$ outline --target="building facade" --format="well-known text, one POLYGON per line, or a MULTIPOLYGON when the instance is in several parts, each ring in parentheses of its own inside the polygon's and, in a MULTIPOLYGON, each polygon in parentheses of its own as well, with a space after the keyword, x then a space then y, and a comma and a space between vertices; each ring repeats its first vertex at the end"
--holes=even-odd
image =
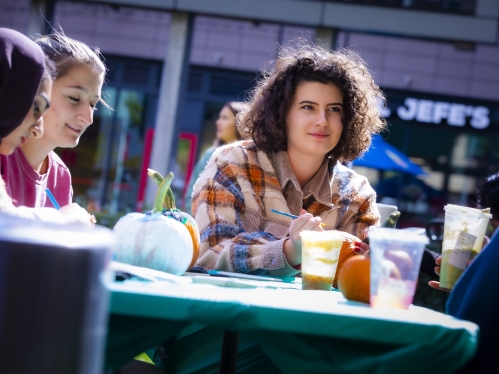
MULTIPOLYGON (((56 1, 53 13, 53 25, 61 27, 67 35, 100 49, 109 70, 104 91, 106 100, 114 110, 99 108, 94 121, 77 148, 60 150, 61 156, 73 173, 75 200, 117 212, 140 209, 151 200, 156 186, 147 183, 145 169, 150 166, 162 172, 173 170, 176 175, 174 186, 177 196, 181 196, 193 165, 215 138, 214 122, 224 102, 244 99, 253 85, 260 69, 271 66, 279 45, 286 45, 300 37, 313 41, 318 38, 332 48, 347 47, 356 50, 368 64, 376 80, 387 96, 388 106, 382 111, 390 126, 383 137, 422 166, 428 175, 419 177, 359 168, 377 188, 380 200, 397 203, 407 214, 407 225, 421 224, 429 218, 439 215, 444 203, 470 204, 474 190, 480 179, 496 171, 499 163, 499 51, 497 24, 499 16, 499 2, 489 0, 395 1, 361 1, 308 1, 274 0, 266 3, 291 6, 308 5, 301 18, 294 15, 293 10, 278 12, 268 6, 267 12, 258 12, 259 0, 240 10, 227 5, 220 9, 197 9, 198 1, 161 2, 150 1, 56 1), (382 23, 357 22, 366 8, 373 19, 385 17, 382 23), (348 20, 336 19, 331 9, 353 15, 348 20), (432 26, 432 17, 441 17, 447 23, 432 26), (318 13, 319 24, 313 20, 314 11, 318 13)), ((37 3, 29 0, 4 0, 0 6, 0 26, 13 28, 25 33, 33 29, 37 3)))

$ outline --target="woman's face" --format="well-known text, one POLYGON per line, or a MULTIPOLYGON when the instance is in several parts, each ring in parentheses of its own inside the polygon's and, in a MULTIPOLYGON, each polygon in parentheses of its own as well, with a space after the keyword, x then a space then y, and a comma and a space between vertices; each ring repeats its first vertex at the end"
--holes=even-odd
POLYGON ((225 105, 220 112, 219 117, 216 122, 217 129, 217 133, 216 135, 218 139, 226 143, 230 143, 238 139, 235 121, 235 118, 230 109, 225 105))
POLYGON ((96 106, 100 99, 104 76, 88 66, 84 65, 80 65, 71 69, 68 73, 54 81, 51 100, 51 106, 44 117, 45 125, 45 134, 42 140, 54 147, 72 148, 77 145, 80 137, 84 132, 93 122, 93 114, 96 106))
POLYGON ((26 140, 32 136, 39 139, 43 134, 43 115, 47 110, 50 104, 50 100, 52 85, 51 79, 43 79, 40 85, 30 110, 21 124, 13 131, 1 140, 0 147, 0 154, 9 155, 13 153, 16 147, 20 147, 26 140))
POLYGON ((343 97, 339 88, 332 84, 327 84, 316 82, 301 82, 297 86, 294 98, 286 118, 288 152, 308 157, 312 156, 323 157, 337 145, 340 139, 343 128, 342 120, 343 114, 343 97))

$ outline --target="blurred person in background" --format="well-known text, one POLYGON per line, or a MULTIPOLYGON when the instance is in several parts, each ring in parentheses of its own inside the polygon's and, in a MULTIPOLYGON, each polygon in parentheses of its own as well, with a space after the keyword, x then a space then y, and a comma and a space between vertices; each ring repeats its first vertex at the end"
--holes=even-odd
MULTIPOLYGON (((43 136, 43 115, 50 105, 50 101, 52 85, 52 71, 50 62, 46 61, 42 49, 36 44, 25 36, 18 32, 10 29, 0 28, 0 155, 7 156, 15 152, 19 146, 26 143, 30 138, 39 139, 43 136)), ((63 223, 68 222, 76 222, 90 224, 87 212, 76 204, 71 204, 58 211, 51 208, 32 209, 25 207, 17 207, 13 204, 12 199, 5 187, 4 180, 0 176, 0 213, 31 219, 40 219, 46 221, 63 223)), ((12 189, 18 191, 23 189, 22 185, 12 186, 12 189)))
POLYGON ((252 94, 249 108, 240 124, 240 133, 246 140, 226 145, 217 149, 203 172, 194 185, 192 211, 201 233, 200 255, 196 265, 205 269, 217 269, 243 273, 268 274, 279 276, 293 276, 300 272, 301 262, 300 231, 305 230, 322 231, 321 222, 330 230, 340 230, 355 243, 354 253, 363 253, 369 246, 361 241, 365 236, 368 227, 380 224, 375 192, 366 179, 340 163, 354 159, 369 148, 372 135, 384 129, 386 123, 379 115, 378 101, 384 99, 383 93, 375 83, 365 64, 357 54, 349 50, 333 51, 299 42, 297 47, 281 48, 273 69, 263 74, 252 94), (300 216, 291 222, 279 215, 272 213, 271 208, 300 216))
POLYGON ((228 144, 241 139, 237 126, 238 116, 242 115, 249 108, 247 104, 242 102, 227 102, 220 111, 219 116, 216 122, 216 138, 212 146, 205 151, 195 166, 191 175, 187 189, 184 195, 184 204, 186 212, 191 212, 193 186, 207 164, 215 150, 222 145, 228 144))

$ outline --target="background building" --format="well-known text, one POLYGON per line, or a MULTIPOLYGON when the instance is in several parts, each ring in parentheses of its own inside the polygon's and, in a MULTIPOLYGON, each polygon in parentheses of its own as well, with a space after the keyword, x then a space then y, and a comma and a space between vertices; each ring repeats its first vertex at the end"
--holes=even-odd
POLYGON ((69 36, 101 49, 109 70, 104 93, 114 112, 99 107, 94 123, 83 136, 78 147, 59 151, 73 174, 75 200, 108 209, 114 212, 139 209, 154 196, 155 186, 147 181, 145 170, 148 165, 163 173, 170 169, 176 173, 175 190, 180 197, 193 165, 204 149, 211 145, 215 135, 214 122, 223 103, 230 100, 242 100, 253 85, 260 69, 272 63, 278 47, 300 37, 321 41, 332 48, 348 47, 356 50, 369 65, 377 82, 385 91, 389 103, 384 113, 390 125, 383 137, 422 166, 429 174, 424 178, 359 168, 370 180, 384 202, 394 202, 402 208, 406 225, 423 225, 429 218, 440 214, 445 203, 470 204, 475 186, 480 179, 496 171, 499 164, 499 49, 498 38, 499 0, 339 0, 335 1, 293 0, 135 0, 71 1, 2 0, 0 7, 0 26, 13 28, 30 35, 40 30, 42 13, 69 36))

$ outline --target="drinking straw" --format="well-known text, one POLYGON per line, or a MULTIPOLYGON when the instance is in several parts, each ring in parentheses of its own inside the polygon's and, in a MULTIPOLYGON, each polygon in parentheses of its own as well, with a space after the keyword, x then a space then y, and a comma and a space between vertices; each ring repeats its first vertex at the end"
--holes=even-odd
MULTIPOLYGON (((273 209, 271 209, 271 212, 283 215, 294 219, 298 218, 298 216, 288 213, 273 209)), ((325 223, 320 223, 320 226, 324 227, 327 226, 325 223)))
POLYGON ((58 210, 60 209, 60 206, 56 200, 54 196, 48 188, 46 189, 46 193, 54 208, 58 210))

